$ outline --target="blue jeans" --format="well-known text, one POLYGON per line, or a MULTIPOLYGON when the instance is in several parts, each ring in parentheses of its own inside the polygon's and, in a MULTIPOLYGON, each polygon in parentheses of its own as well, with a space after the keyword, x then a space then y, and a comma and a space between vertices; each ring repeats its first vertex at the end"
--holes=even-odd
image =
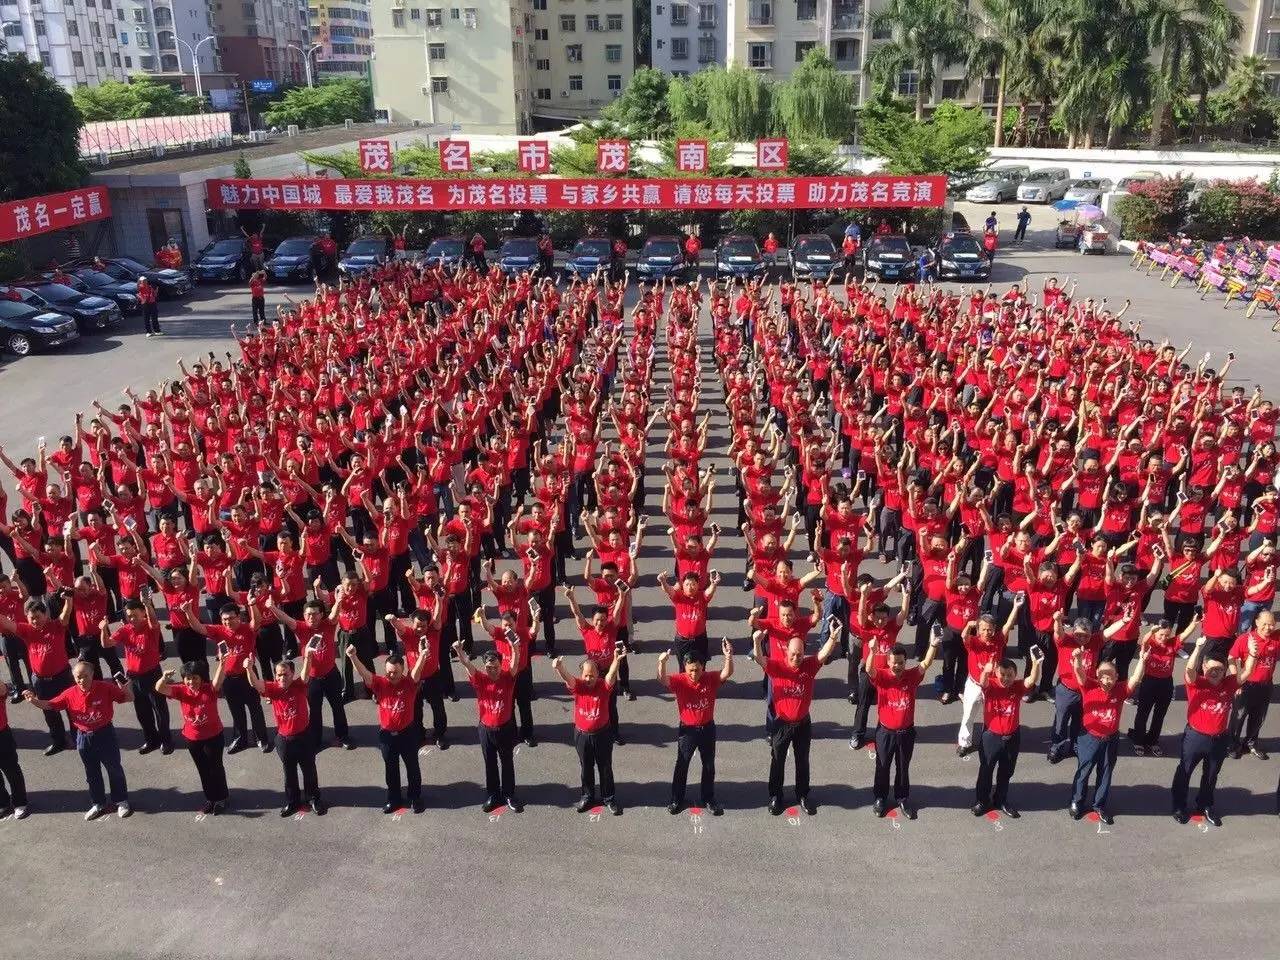
POLYGON ((1247 632, 1253 629, 1254 623, 1259 613, 1270 609, 1272 604, 1246 601, 1241 604, 1238 630, 1242 632, 1247 632))
POLYGON ((1054 694, 1055 708, 1049 752, 1050 759, 1062 759, 1075 751, 1082 715, 1082 700, 1079 691, 1069 688, 1060 681, 1056 684, 1054 694))
POLYGON ((128 801, 128 788, 114 726, 108 725, 92 733, 76 730, 76 746, 85 770, 86 779, 92 802, 96 805, 105 806, 108 801, 101 768, 105 768, 110 787, 110 801, 117 804, 128 801))
POLYGON ((1096 630, 1101 627, 1102 618, 1105 607, 1105 601, 1099 601, 1085 600, 1077 598, 1077 610, 1078 616, 1087 618, 1091 620, 1096 630))
MULTIPOLYGON (((847 655, 848 651, 848 629, 849 607, 848 599, 837 595, 828 588, 824 594, 821 610, 821 615, 824 622, 830 617, 834 615, 839 623, 839 635, 841 651, 847 655)), ((830 630, 825 625, 818 625, 820 634, 830 630)))
POLYGON ((1172 805, 1175 810, 1187 810, 1188 791, 1190 780, 1197 766, 1203 764, 1200 783, 1195 802, 1196 809, 1202 811, 1213 806, 1216 784, 1220 770, 1226 757, 1231 737, 1226 732, 1217 736, 1208 736, 1188 726, 1184 730, 1181 745, 1181 757, 1172 782, 1172 805))
POLYGON ((1092 805, 1094 810, 1103 811, 1106 807, 1117 754, 1118 736, 1114 735, 1101 739, 1083 731, 1077 739, 1078 768, 1073 780, 1072 804, 1083 804, 1088 784, 1096 767, 1097 781, 1092 805))

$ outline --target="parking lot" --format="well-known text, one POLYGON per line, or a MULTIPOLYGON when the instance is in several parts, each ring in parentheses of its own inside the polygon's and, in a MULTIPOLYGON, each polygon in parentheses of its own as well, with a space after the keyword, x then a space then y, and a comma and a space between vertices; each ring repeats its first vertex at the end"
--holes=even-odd
MULTIPOLYGON (((484 815, 472 699, 448 705, 455 746, 423 756, 429 810, 421 816, 384 817, 374 709, 360 702, 349 708, 359 750, 322 752, 319 771, 330 815, 279 820, 279 762, 250 750, 227 759, 235 812, 198 822, 196 777, 186 753, 125 757, 138 816, 82 823, 87 800, 80 763, 73 753, 43 758, 43 722, 29 706, 9 707, 34 805, 29 820, 0 822, 0 864, 8 881, 0 906, 6 957, 259 958, 401 956, 478 957, 513 949, 530 958, 810 956, 976 956, 1015 950, 1054 960, 1108 951, 1139 959, 1194 955, 1249 959, 1273 955, 1280 887, 1275 799, 1278 761, 1228 760, 1218 793, 1224 827, 1177 826, 1169 816, 1168 787, 1184 706, 1171 707, 1163 758, 1137 757, 1123 747, 1113 792, 1114 827, 1070 820, 1065 813, 1071 764, 1050 767, 1043 754, 1052 705, 1030 705, 1013 795, 1024 816, 1019 821, 976 819, 969 813, 977 758, 957 759, 952 749, 959 708, 922 700, 917 716, 921 738, 912 772, 920 820, 875 819, 870 812, 871 759, 848 748, 852 709, 844 698, 843 661, 827 667, 819 678, 814 706, 813 778, 819 816, 770 817, 764 809, 767 757, 758 669, 743 657, 718 709, 721 819, 665 812, 676 708, 654 679, 655 654, 670 641, 670 609, 652 576, 671 563, 664 536, 653 534, 641 556, 632 672, 639 701, 619 705, 627 744, 615 753, 622 818, 572 813, 578 793, 568 702, 545 661, 535 661, 537 746, 515 757, 526 812, 484 815)), ((207 286, 180 304, 161 303, 165 338, 144 339, 136 315, 106 337, 87 337, 66 350, 0 363, 0 441, 14 459, 71 427, 74 411, 118 401, 123 386, 144 389, 175 373, 177 359, 230 350, 228 324, 249 321, 248 292, 207 286)), ((1027 245, 1000 250, 994 285, 1079 277, 1080 290, 1117 306, 1129 297, 1147 336, 1239 358, 1232 379, 1280 396, 1280 348, 1264 320, 1130 271, 1127 255, 1087 257, 1051 249, 1056 212, 1036 207, 1027 245)), ((742 541, 734 537, 717 552, 725 580, 712 610, 711 637, 729 636, 744 653, 749 595, 740 589, 742 541)), ((704 406, 712 412, 709 454, 722 475, 727 424, 713 367, 703 369, 704 406)), ((139 743, 131 708, 116 713, 126 749, 139 743)), ((722 486, 715 520, 731 529, 735 506, 722 486)), ((1280 756, 1280 721, 1274 709, 1264 734, 1273 755, 1280 756)), ((559 626, 568 651, 580 650, 571 620, 559 626)), ((285 296, 303 289, 270 287, 267 313, 285 296)), ((1010 231, 1017 204, 998 207, 1002 227, 1010 231)), ((979 226, 986 208, 964 212, 979 226)))

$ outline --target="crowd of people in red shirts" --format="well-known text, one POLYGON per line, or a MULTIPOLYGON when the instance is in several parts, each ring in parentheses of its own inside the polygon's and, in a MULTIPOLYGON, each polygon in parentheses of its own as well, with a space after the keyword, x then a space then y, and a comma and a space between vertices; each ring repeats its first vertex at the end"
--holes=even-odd
MULTIPOLYGON (((172 700, 210 815, 231 804, 223 754, 275 748, 285 775, 284 813, 325 811, 314 758, 324 744, 354 750, 346 706, 361 696, 376 700, 388 811, 426 808, 418 748, 450 746, 447 701, 457 701, 454 661, 474 690, 488 809, 520 810, 513 749, 535 744, 533 656, 542 651, 571 697, 583 792, 577 808, 623 813, 612 770, 622 696, 634 701, 629 661, 641 644, 658 642, 657 679, 675 697, 679 732, 668 810, 684 810, 688 767, 700 757, 702 806, 715 815, 716 693, 734 674, 733 642, 711 649, 707 627, 721 583, 714 455, 728 453, 745 550, 741 585, 756 598, 746 628, 765 691, 769 812, 782 813, 786 761, 793 760, 796 804, 812 815, 809 768, 814 681, 825 664, 846 658, 855 749, 875 744, 874 813, 916 815, 909 786, 917 699, 935 662, 939 702, 958 705, 957 754, 980 753, 973 814, 1019 815, 1010 797, 1026 703, 1053 699, 1049 762, 1077 759, 1068 810, 1106 820, 1124 707, 1133 702, 1132 749, 1158 755, 1180 656, 1189 706, 1170 793, 1173 816, 1218 821, 1213 788, 1227 753, 1265 755, 1259 740, 1280 641, 1274 619, 1277 409, 1260 394, 1223 386, 1227 370, 1147 340, 1116 311, 1050 279, 1037 294, 855 284, 644 285, 627 313, 626 280, 568 285, 464 265, 453 271, 398 260, 306 300, 274 323, 236 332, 240 355, 180 365, 176 379, 75 421, 75 432, 17 462, 0 449, 20 499, 0 539, 13 571, 0 576, 0 621, 15 703, 25 699, 43 711, 52 755, 70 746, 63 715, 70 721, 93 803, 86 817, 131 813, 113 706, 132 701, 147 754, 173 752, 172 700), (675 567, 655 575, 671 606, 670 622, 633 624, 631 603, 645 531, 648 432, 663 421, 661 505, 675 567), (569 670, 556 620, 569 613, 586 657, 569 670), (665 400, 654 402, 658 340, 671 376, 665 400), (729 436, 711 431, 722 394, 729 436), (713 332, 708 352, 698 333, 706 312, 713 332), (714 370, 720 381, 706 403, 702 383, 714 370)), ((27 814, 24 776, 0 698, 0 815, 27 814)))

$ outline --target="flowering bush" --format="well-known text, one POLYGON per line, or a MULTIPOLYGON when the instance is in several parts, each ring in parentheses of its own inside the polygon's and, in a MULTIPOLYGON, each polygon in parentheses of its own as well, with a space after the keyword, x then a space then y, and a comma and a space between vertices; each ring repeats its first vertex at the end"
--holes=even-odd
POLYGON ((1280 236, 1280 196, 1266 186, 1253 180, 1241 181, 1214 180, 1197 199, 1192 212, 1192 231, 1205 239, 1217 239, 1227 236, 1248 236, 1260 239, 1268 239, 1280 236))

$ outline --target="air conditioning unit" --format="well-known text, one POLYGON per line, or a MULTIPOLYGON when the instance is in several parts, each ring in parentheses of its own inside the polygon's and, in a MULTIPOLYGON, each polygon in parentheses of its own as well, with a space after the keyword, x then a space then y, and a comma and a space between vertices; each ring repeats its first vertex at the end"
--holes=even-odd
POLYGON ((412 127, 419 127, 423 126, 423 121, 416 118, 412 120, 412 127))
POLYGON ((95 154, 95 161, 97 164, 105 167, 110 164, 110 154, 105 151, 100 151, 95 154))
POLYGON ((295 124, 289 124, 286 129, 286 135, 289 137, 296 137, 299 133, 299 127, 295 124))
POLYGON ((165 157, 165 145, 157 144, 152 147, 153 156, 158 159, 165 157))
POLYGON ((249 140, 253 143, 265 143, 269 138, 269 131, 260 129, 255 130, 251 130, 249 134, 249 140))
POLYGON ((344 127, 348 129, 352 128, 354 125, 354 120, 350 118, 346 118, 344 121, 344 127))

